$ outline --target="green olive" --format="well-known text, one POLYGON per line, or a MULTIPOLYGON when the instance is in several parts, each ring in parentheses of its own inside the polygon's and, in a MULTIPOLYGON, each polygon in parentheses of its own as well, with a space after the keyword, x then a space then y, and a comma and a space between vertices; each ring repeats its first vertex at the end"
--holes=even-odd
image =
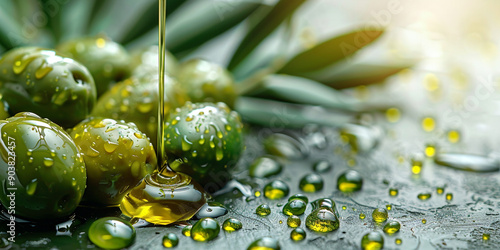
POLYGON ((231 111, 226 104, 220 102, 216 104, 210 103, 197 103, 193 104, 189 102, 182 107, 177 109, 168 116, 165 131, 165 145, 169 163, 173 170, 182 172, 191 176, 204 186, 205 190, 209 191, 213 191, 223 186, 230 178, 229 170, 236 165, 244 147, 242 131, 243 126, 241 122, 240 117, 235 111, 231 111))
MULTIPOLYGON (((131 59, 132 76, 141 77, 155 75, 159 75, 158 68, 158 63, 159 53, 158 46, 151 46, 137 50, 131 52, 131 59)), ((178 70, 178 64, 177 60, 170 52, 166 51, 165 56, 165 72, 167 75, 174 76, 178 70)))
POLYGON ((129 65, 130 61, 130 56, 124 47, 104 36, 99 36, 76 39, 63 43, 57 46, 57 50, 80 62, 88 68, 94 79, 97 90, 98 97, 102 94, 117 82, 119 82, 127 78, 131 75, 131 70, 129 65))
POLYGON ((189 96, 193 102, 225 102, 228 106, 233 107, 237 96, 234 81, 232 75, 224 68, 214 63, 213 63, 199 59, 193 59, 181 64, 179 71, 176 76, 179 81, 186 90, 189 96))
POLYGON ((96 102, 96 92, 93 79, 86 67, 70 58, 61 57, 55 51, 32 47, 20 47, 12 50, 4 54, 0 61, 0 98, 8 107, 10 115, 25 111, 33 112, 54 122, 64 127, 71 127, 87 117, 96 102))
POLYGON ((157 161, 154 149, 147 136, 143 133, 132 123, 126 123, 123 121, 116 121, 112 119, 96 118, 90 118, 83 121, 71 130, 70 134, 83 156, 87 170, 87 183, 88 187, 85 193, 84 200, 86 202, 101 205, 112 205, 119 204, 124 196, 145 176, 152 173, 157 165, 157 161))
POLYGON ((0 146, 1 157, 0 162, 1 169, 0 176, 3 188, 0 188, 0 200, 5 209, 15 211, 15 215, 32 220, 51 220, 68 216, 76 209, 84 193, 86 185, 86 169, 81 155, 77 147, 71 138, 62 128, 46 119, 42 119, 33 113, 23 112, 0 122, 0 130, 2 142, 0 146))
MULTIPOLYGON (((151 77, 134 78, 130 78, 116 85, 110 90, 100 97, 95 108, 92 112, 92 116, 104 117, 122 120, 135 123, 141 132, 142 131, 150 138, 152 143, 156 146, 157 131, 158 125, 157 115, 158 105, 158 76, 149 76, 151 77)), ((189 99, 180 85, 174 80, 167 77, 165 80, 165 101, 164 110, 166 115, 173 109, 182 105, 189 99)))

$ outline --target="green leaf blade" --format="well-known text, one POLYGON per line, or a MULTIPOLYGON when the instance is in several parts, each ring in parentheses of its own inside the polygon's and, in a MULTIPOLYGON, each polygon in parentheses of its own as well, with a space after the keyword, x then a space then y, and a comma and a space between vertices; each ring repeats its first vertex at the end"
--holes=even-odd
POLYGON ((297 75, 299 76, 305 73, 319 70, 333 64, 346 58, 373 42, 383 34, 384 30, 361 30, 348 33, 328 40, 310 49, 298 54, 282 67, 278 72, 286 74, 297 75))
POLYGON ((232 70, 238 66, 255 48, 285 20, 294 13, 296 9, 302 5, 306 0, 280 0, 275 6, 262 20, 249 31, 242 41, 239 46, 234 53, 228 65, 228 69, 232 70))

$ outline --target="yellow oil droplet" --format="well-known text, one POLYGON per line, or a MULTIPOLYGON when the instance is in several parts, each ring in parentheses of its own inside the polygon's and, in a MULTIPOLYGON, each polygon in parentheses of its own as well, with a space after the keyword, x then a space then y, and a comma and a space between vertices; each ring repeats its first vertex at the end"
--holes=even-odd
POLYGON ((194 151, 190 154, 192 154, 192 157, 197 157, 197 153, 198 152, 194 151))
POLYGON ((178 122, 180 118, 178 117, 176 117, 176 118, 172 120, 171 124, 174 125, 176 125, 178 122))
POLYGON ((226 131, 231 131, 232 129, 232 127, 228 124, 226 124, 225 127, 226 131))
POLYGON ((187 117, 186 117, 185 121, 188 122, 192 121, 193 119, 193 117, 189 116, 187 117))
POLYGON ((33 157, 29 157, 29 158, 28 162, 31 163, 33 163, 34 159, 33 157))
POLYGON ((96 40, 96 46, 99 48, 104 48, 104 47, 106 44, 106 40, 103 38, 99 38, 97 39, 96 40))
POLYGON ((54 69, 53 68, 49 66, 43 66, 39 68, 35 73, 35 75, 36 79, 40 79, 44 77, 50 72, 54 69))
POLYGON ((223 139, 223 135, 221 131, 217 131, 217 137, 221 139, 222 137, 223 139))
POLYGON ((204 133, 207 134, 209 133, 209 129, 207 129, 209 128, 205 129, 204 133))
POLYGON ((425 117, 422 121, 422 129, 423 127, 424 131, 429 132, 433 131, 435 128, 435 120, 431 117, 425 117))
POLYGON ((37 185, 37 179, 35 179, 31 181, 26 187, 26 193, 31 196, 32 195, 34 195, 36 191, 37 185))
POLYGON ((389 195, 394 197, 395 196, 399 195, 398 194, 398 189, 392 188, 390 189, 389 190, 389 195))
POLYGON ((153 103, 140 103, 137 106, 137 110, 138 108, 139 112, 143 113, 147 113, 151 111, 153 107, 153 103))
POLYGON ((215 148, 215 144, 211 139, 210 143, 209 143, 211 148, 215 148))
POLYGON ((363 220, 364 218, 365 220, 366 216, 364 213, 360 213, 359 216, 359 218, 363 220))
POLYGON ((483 233, 482 238, 484 241, 488 241, 490 238, 490 234, 483 233))
POLYGON ((412 165, 411 163, 411 169, 412 173, 416 175, 421 173, 422 168, 423 164, 423 162, 419 159, 412 159, 411 161, 412 165))
POLYGON ((127 112, 129 107, 127 106, 129 105, 123 104, 121 105, 120 106, 120 111, 123 112, 127 112))
POLYGON ((436 75, 432 74, 427 74, 425 77, 424 82, 424 86, 427 91, 433 92, 439 89, 440 85, 439 79, 438 79, 436 75))
POLYGON ((141 139, 143 138, 142 134, 135 132, 134 134, 136 138, 141 139))
POLYGON ((430 158, 435 156, 436 152, 436 148, 434 144, 427 144, 425 148, 425 155, 430 158))
POLYGON ((392 205, 388 204, 387 206, 386 204, 386 208, 388 211, 392 210, 392 205))
POLYGON ((281 220, 280 219, 279 224, 282 224, 284 222, 281 220))
POLYGON ((422 223, 425 224, 426 224, 427 220, 426 222, 426 219, 422 219, 422 223))
POLYGON ((109 142, 104 143, 104 148, 107 153, 112 153, 117 149, 118 145, 119 144, 111 142, 107 141, 109 142))
POLYGON ((28 149, 27 152, 27 156, 31 156, 33 151, 32 149, 28 149))
POLYGON ((19 74, 23 72, 26 68, 36 57, 28 57, 28 58, 21 60, 15 61, 14 65, 13 66, 13 71, 15 74, 19 74))
POLYGON ((261 192, 259 191, 255 191, 254 195, 257 197, 260 197, 261 196, 261 192))
POLYGON ((442 194, 444 193, 444 188, 442 187, 437 187, 436 190, 437 194, 441 195, 442 194))
POLYGON ((106 132, 110 132, 116 129, 116 127, 109 127, 104 131, 106 132))
POLYGON ((129 149, 132 148, 133 143, 134 143, 131 139, 127 138, 121 138, 121 140, 120 140, 125 146, 125 147, 129 149))
POLYGON ((389 108, 386 112, 386 118, 389 122, 394 123, 400 120, 401 114, 399 109, 395 108, 389 108))
POLYGON ((46 167, 50 167, 53 166, 54 162, 55 161, 51 158, 44 158, 44 161, 43 162, 46 167))
POLYGON ((395 241, 396 245, 401 245, 402 243, 402 239, 398 238, 396 238, 395 241))
MULTIPOLYGON (((121 96, 125 98, 125 97, 129 97, 131 94, 131 93, 127 88, 123 88, 125 89, 122 89, 121 93, 120 91, 121 96)), ((129 87, 128 85, 127 87, 129 87)))
POLYGON ((182 141, 181 139, 181 143, 182 149, 183 151, 187 151, 191 149, 192 143, 188 141, 186 140, 188 139, 183 139, 182 141))
POLYGON ((431 197, 431 193, 421 193, 419 194, 418 194, 417 198, 421 200, 425 200, 423 201, 430 199, 431 197))
POLYGON ((106 124, 102 121, 99 122, 92 127, 96 128, 102 128, 106 126, 106 124))
POLYGON ((447 193, 446 196, 446 200, 451 201, 453 198, 453 194, 451 193, 447 193))
POLYGON ((202 145, 205 143, 205 139, 203 138, 202 138, 198 140, 198 142, 201 146, 202 145))
POLYGON ((456 130, 450 130, 447 135, 448 141, 452 143, 456 143, 460 141, 460 132, 456 130))
POLYGON ((223 151, 221 148, 217 148, 216 151, 216 160, 218 161, 222 160, 224 156, 223 151))

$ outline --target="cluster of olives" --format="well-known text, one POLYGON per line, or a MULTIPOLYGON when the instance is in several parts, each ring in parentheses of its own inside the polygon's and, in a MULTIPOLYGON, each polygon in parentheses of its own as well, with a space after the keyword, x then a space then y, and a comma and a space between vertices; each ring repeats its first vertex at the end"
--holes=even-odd
MULTIPOLYGON (((147 175, 153 173, 158 167, 156 148, 158 124, 157 115, 159 104, 158 81, 158 52, 156 46, 130 53, 119 44, 101 36, 69 41, 59 45, 56 50, 33 47, 16 48, 0 56, 0 125, 1 143, 0 178, 4 186, 0 191, 0 201, 5 208, 9 207, 9 187, 16 191, 16 216, 31 220, 52 220, 70 215, 81 202, 95 206, 107 206, 119 204, 124 196, 147 175)), ((168 162, 173 170, 190 175, 207 189, 218 189, 227 182, 227 171, 235 165, 243 149, 242 124, 237 113, 230 110, 236 98, 233 78, 227 70, 215 64, 202 60, 191 60, 179 65, 174 57, 167 53, 166 57, 165 98, 165 145, 168 162)))

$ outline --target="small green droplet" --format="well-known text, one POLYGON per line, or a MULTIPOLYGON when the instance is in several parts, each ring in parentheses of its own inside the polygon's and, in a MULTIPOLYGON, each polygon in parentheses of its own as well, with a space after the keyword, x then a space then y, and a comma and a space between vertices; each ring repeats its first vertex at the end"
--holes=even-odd
POLYGON ((136 234, 135 230, 130 223, 120 218, 110 217, 106 217, 99 219, 92 223, 89 229, 88 234, 89 239, 97 246, 101 248, 110 249, 118 249, 125 248, 129 246, 134 242, 136 234))
POLYGON ((304 201, 298 198, 294 199, 293 199, 283 206, 283 210, 282 210, 285 215, 300 215, 304 213, 306 209, 307 205, 304 201))
POLYGON ((290 238, 295 241, 301 241, 305 239, 306 237, 306 233, 303 229, 299 228, 295 228, 290 234, 290 238))
POLYGON ((194 224, 191 230, 191 238, 197 241, 208 241, 212 240, 217 237, 220 231, 220 227, 217 221, 211 218, 203 218, 194 224))
POLYGON ((393 234, 399 231, 401 227, 400 223, 396 221, 391 221, 384 226, 383 231, 388 234, 393 234))
POLYGON ((382 235, 380 233, 376 232, 370 232, 362 237, 361 244, 362 249, 365 250, 378 250, 383 248, 384 243, 384 239, 382 235))
POLYGON ((267 198, 272 200, 281 199, 285 197, 289 194, 289 188, 287 184, 282 181, 278 180, 276 180, 267 184, 264 188, 264 196, 267 198))
POLYGON ((256 209, 256 213, 261 216, 268 216, 271 212, 271 211, 270 207, 266 204, 263 204, 259 206, 256 209))
POLYGON ((311 173, 312 174, 308 174, 301 179, 300 182, 299 186, 302 191, 310 193, 316 192, 322 190, 324 185, 322 177, 317 174, 311 173))
POLYGON ((386 209, 384 208, 378 208, 374 210, 372 214, 372 217, 375 222, 385 222, 388 218, 388 213, 386 209))
POLYGON ((163 237, 162 242, 163 246, 166 248, 171 248, 177 246, 179 242, 179 240, 176 234, 172 233, 169 233, 163 237))
POLYGON ((280 248, 279 242, 276 240, 272 238, 268 237, 264 237, 257 240, 250 244, 247 250, 279 250, 280 248))
POLYGON ((352 192, 362 190, 363 180, 360 174, 356 171, 352 170, 348 170, 339 176, 337 182, 337 187, 340 191, 345 192, 352 192))
POLYGON ((187 237, 190 237, 191 235, 191 233, 192 225, 189 225, 185 226, 182 230, 182 234, 187 237))
POLYGON ((230 219, 226 219, 223 224, 223 228, 225 231, 230 232, 236 231, 242 229, 242 225, 241 221, 238 220, 233 218, 228 218, 230 219))
POLYGON ((290 227, 295 228, 300 226, 301 222, 300 218, 299 217, 295 215, 292 215, 288 217, 287 221, 287 225, 290 227))

